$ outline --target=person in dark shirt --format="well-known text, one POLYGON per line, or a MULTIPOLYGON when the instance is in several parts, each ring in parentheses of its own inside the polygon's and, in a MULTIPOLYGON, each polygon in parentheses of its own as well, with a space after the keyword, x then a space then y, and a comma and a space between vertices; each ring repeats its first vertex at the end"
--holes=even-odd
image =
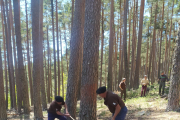
POLYGON ((111 120, 125 120, 125 119, 127 112, 127 106, 126 108, 125 104, 122 100, 118 95, 111 92, 110 91, 106 91, 106 87, 104 86, 105 87, 101 87, 96 90, 96 92, 100 97, 104 98, 104 104, 108 107, 110 111, 113 115, 113 116, 111 120))
POLYGON ((161 88, 162 90, 162 96, 164 94, 165 84, 166 81, 169 81, 168 77, 163 73, 165 72, 161 72, 161 76, 160 76, 158 81, 159 83, 159 95, 161 95, 161 88))
POLYGON ((124 93, 124 100, 126 100, 126 82, 125 84, 126 78, 123 78, 119 85, 119 86, 121 90, 121 99, 123 96, 124 93))
POLYGON ((60 120, 67 120, 66 117, 70 117, 69 113, 68 112, 66 103, 65 103, 63 98, 60 96, 56 96, 55 98, 55 102, 54 100, 50 105, 49 109, 48 110, 48 120, 54 120, 56 118, 60 120), (66 110, 66 114, 64 114, 60 112, 63 104, 63 106, 64 106, 66 110))

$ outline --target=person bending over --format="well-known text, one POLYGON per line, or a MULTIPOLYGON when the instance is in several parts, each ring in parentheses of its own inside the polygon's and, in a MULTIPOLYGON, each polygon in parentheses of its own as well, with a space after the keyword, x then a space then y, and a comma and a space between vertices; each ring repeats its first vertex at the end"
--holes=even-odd
POLYGON ((63 98, 60 96, 56 96, 55 98, 55 102, 54 100, 50 105, 50 106, 48 110, 48 120, 54 120, 56 118, 60 120, 68 120, 65 118, 70 116, 70 115, 68 111, 66 103, 65 103, 63 98), (66 110, 66 114, 64 114, 60 112, 62 107, 63 106, 64 106, 66 110))
POLYGON ((105 87, 101 87, 96 90, 96 92, 100 97, 104 98, 104 104, 108 107, 110 111, 113 115, 113 116, 111 120, 125 120, 125 119, 127 112, 127 106, 126 108, 125 104, 122 100, 118 95, 111 92, 110 91, 106 91, 106 87, 104 86, 105 87))

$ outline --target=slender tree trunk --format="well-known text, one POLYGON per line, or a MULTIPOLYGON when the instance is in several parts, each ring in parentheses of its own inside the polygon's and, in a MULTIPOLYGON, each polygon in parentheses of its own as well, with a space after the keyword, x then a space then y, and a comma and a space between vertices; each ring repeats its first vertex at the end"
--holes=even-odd
POLYGON ((100 88, 102 85, 102 71, 103 65, 102 67, 103 61, 103 54, 104 40, 104 4, 102 1, 102 9, 101 7, 102 11, 101 20, 102 20, 101 31, 101 66, 100 79, 100 88))
POLYGON ((112 80, 113 82, 112 78, 113 76, 112 69, 112 65, 113 51, 113 44, 114 36, 113 38, 114 32, 113 26, 114 24, 114 0, 111 0, 111 7, 110 22, 110 30, 109 45, 109 56, 108 71, 108 85, 107 89, 110 91, 112 91, 112 87, 113 83, 112 80))
POLYGON ((56 73, 56 56, 55 47, 55 43, 54 30, 54 13, 53 15, 54 9, 53 11, 54 7, 53 4, 53 0, 51 0, 51 13, 52 17, 51 15, 52 19, 52 27, 53 41, 53 46, 54 60, 54 95, 57 96, 57 86, 56 73))
MULTIPOLYGON (((134 68, 133 70, 134 66, 135 56, 135 50, 134 52, 135 46, 135 42, 136 32, 135 28, 136 30, 136 24, 135 26, 136 21, 135 17, 136 19, 136 14, 133 14, 133 31, 132 44, 132 53, 131 66, 130 80, 130 88, 133 88, 134 79, 133 81, 134 68)), ((136 3, 135 5, 135 0, 134 1, 134 6, 133 10, 134 12, 132 13, 135 13, 135 7, 136 3)))
POLYGON ((41 83, 40 76, 40 51, 39 47, 40 42, 39 37, 39 11, 40 9, 39 4, 39 0, 31 0, 31 5, 32 21, 32 32, 33 48, 33 83, 34 99, 34 116, 35 120, 43 120, 43 117, 41 103, 41 97, 40 92, 41 88, 40 87, 41 83))
POLYGON ((58 28, 58 8, 57 4, 58 6, 57 0, 56 1, 56 30, 57 44, 57 53, 58 67, 58 95, 60 95, 60 63, 59 60, 60 62, 59 57, 59 38, 58 31, 59 33, 58 28))
POLYGON ((60 32, 60 38, 61 52, 61 72, 62 76, 61 74, 62 80, 62 95, 64 99, 64 82, 63 75, 64 77, 63 72, 64 74, 63 69, 63 60, 62 56, 63 58, 62 53, 62 46, 61 33, 61 29, 60 32))
POLYGON ((40 47, 39 45, 40 53, 40 62, 41 60, 40 65, 40 72, 41 86, 41 92, 42 106, 43 110, 47 109, 46 95, 45 90, 45 85, 44 81, 45 81, 44 77, 44 73, 43 66, 44 66, 43 61, 43 33, 44 35, 43 30, 43 0, 40 0, 39 3, 40 7, 39 11, 39 15, 40 23, 39 21, 40 26, 39 31, 39 36, 40 42, 39 40, 40 45, 39 43, 40 47))
MULTIPOLYGON (((7 26, 5 26, 6 32, 6 43, 8 63, 9 69, 8 67, 9 75, 10 86, 10 90, 11 94, 10 92, 11 100, 11 108, 15 108, 16 110, 16 101, 15 88, 14 73, 13 62, 12 53, 11 38, 11 32, 10 23, 8 11, 8 7, 7 0, 5 0, 6 7, 7 23, 6 25, 5 13, 4 14, 5 25, 7 26)), ((3 4, 3 11, 5 12, 4 6, 3 4)), ((2 3, 4 4, 4 2, 2 3)))
POLYGON ((159 56, 159 60, 158 63, 159 61, 158 68, 158 75, 160 75, 161 65, 161 53, 162 39, 162 34, 163 30, 164 16, 164 0, 163 0, 163 4, 162 17, 162 21, 161 25, 162 24, 161 28, 161 32, 160 45, 160 49, 159 56))
POLYGON ((29 106, 30 108, 29 101, 28 86, 28 84, 25 78, 25 71, 23 63, 23 55, 22 50, 21 35, 20 19, 20 4, 19 0, 13 0, 14 12, 15 29, 16 37, 16 41, 18 56, 18 74, 19 82, 21 82, 22 88, 21 87, 22 96, 24 111, 25 114, 29 114, 30 112, 29 106))
POLYGON ((141 5, 140 16, 139 27, 138 42, 137 52, 136 65, 135 75, 134 79, 135 83, 134 81, 135 86, 135 89, 138 89, 139 87, 139 68, 140 62, 141 48, 142 37, 143 23, 144 8, 144 0, 141 0, 141 5))
MULTIPOLYGON (((152 45, 151 47, 152 43, 151 41, 150 44, 150 52, 149 61, 149 65, 148 70, 149 68, 148 73, 148 80, 150 77, 151 68, 152 58, 152 45)), ((151 16, 150 20, 151 18, 150 22, 150 26, 151 26, 152 16, 152 9, 153 3, 151 6, 151 16)), ((151 39, 151 34, 150 36, 150 41, 151 39)), ((152 32, 152 29, 151 30, 152 32)))
POLYGON ((93 120, 97 119, 96 114, 96 97, 97 97, 96 93, 98 77, 98 68, 99 48, 99 43, 100 25, 100 21, 101 13, 100 15, 101 9, 101 0, 86 0, 86 2, 85 9, 86 7, 85 14, 85 19, 84 36, 84 40, 83 59, 83 64, 81 88, 81 94, 80 113, 80 120, 93 120))
POLYGON ((3 41, 4 55, 4 65, 5 77, 6 91, 6 109, 8 109, 8 84, 7 73, 7 69, 6 56, 6 48, 5 43, 6 45, 5 40, 4 29, 4 25, 3 14, 4 10, 3 12, 3 5, 2 7, 3 1, 0 1, 1 3, 1 12, 2 26, 3 37, 3 41))
POLYGON ((16 58, 17 55, 16 54, 17 50, 16 52, 16 46, 15 48, 16 44, 15 46, 16 43, 15 42, 14 33, 13 20, 11 6, 12 8, 11 4, 11 0, 9 3, 10 12, 11 22, 12 33, 13 41, 13 50, 14 56, 15 70, 15 74, 16 78, 15 76, 16 81, 17 91, 17 100, 18 108, 18 112, 21 113, 22 103, 22 95, 21 90, 22 92, 21 87, 21 83, 18 77, 19 77, 18 74, 18 69, 17 65, 18 65, 16 58))
POLYGON ((131 39, 131 18, 132 10, 132 6, 131 9, 129 13, 129 38, 128 51, 128 65, 130 61, 130 45, 131 41, 130 43, 131 39))
POLYGON ((33 92, 32 81, 31 66, 30 54, 29 49, 29 32, 28 28, 29 30, 28 25, 28 20, 27 5, 27 1, 25 0, 26 15, 26 30, 27 34, 26 32, 27 36, 27 53, 28 67, 28 72, 29 82, 30 90, 31 104, 31 105, 35 104, 33 102, 33 92))
POLYGON ((52 64, 49 64, 50 62, 50 50, 48 36, 48 25, 47 27, 47 46, 48 56, 48 84, 47 93, 48 103, 50 103, 50 68, 51 70, 50 65, 52 64))
POLYGON ((6 106, 5 102, 4 87, 3 71, 2 64, 1 48, 1 47, 0 45, 0 89, 1 87, 0 94, 0 107, 1 105, 0 110, 0 120, 7 120, 6 106))
POLYGON ((129 0, 126 0, 124 10, 124 22, 123 20, 124 26, 123 41, 124 55, 124 63, 125 73, 124 73, 126 80, 126 84, 128 91, 130 87, 129 86, 129 65, 127 55, 127 16, 128 4, 129 0))
MULTIPOLYGON (((173 62, 172 66, 171 75, 170 81, 171 81, 170 83, 170 87, 169 91, 168 100, 167 111, 173 111, 178 109, 179 107, 179 84, 180 84, 179 80, 179 76, 180 72, 179 73, 180 65, 180 46, 179 48, 180 44, 180 28, 179 27, 178 34, 178 36, 176 40, 176 46, 174 50, 173 62)), ((179 22, 179 25, 180 27, 180 20, 179 22)))
MULTIPOLYGON (((122 78, 122 73, 121 69, 122 65, 121 63, 123 63, 121 61, 122 57, 121 59, 122 54, 121 56, 122 52, 122 37, 121 33, 122 23, 122 16, 121 12, 122 14, 121 7, 121 0, 120 1, 120 37, 119 50, 119 73, 117 74, 119 74, 118 78, 118 82, 119 84, 122 78)), ((120 88, 119 89, 120 91, 120 88)))
POLYGON ((82 69, 81 71, 82 62, 81 60, 82 54, 82 49, 84 34, 84 22, 85 4, 85 0, 76 0, 75 3, 75 10, 74 14, 73 23, 74 23, 72 27, 71 39, 71 43, 70 50, 71 48, 70 58, 70 62, 68 76, 67 92, 66 97, 66 102, 68 106, 69 113, 71 114, 73 118, 76 118, 76 112, 77 96, 79 92, 78 90, 80 86, 79 87, 79 82, 82 69), (70 86, 72 87, 69 87, 70 86))
MULTIPOLYGON (((157 11, 155 14, 154 26, 153 35, 152 49, 152 68, 151 79, 151 83, 152 85, 155 81, 154 75, 155 63, 155 55, 156 57, 155 51, 156 47, 155 49, 156 45, 156 25, 157 11)), ((156 4, 156 11, 158 7, 158 1, 156 4)))

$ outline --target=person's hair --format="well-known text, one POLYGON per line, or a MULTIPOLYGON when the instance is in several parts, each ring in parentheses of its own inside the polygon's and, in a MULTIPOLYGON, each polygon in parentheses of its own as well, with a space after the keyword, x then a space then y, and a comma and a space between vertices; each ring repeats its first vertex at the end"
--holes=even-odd
POLYGON ((144 75, 144 77, 147 77, 147 75, 144 75))
POLYGON ((125 78, 123 78, 122 81, 127 79, 125 78))
POLYGON ((163 73, 164 73, 164 71, 160 72, 163 73))

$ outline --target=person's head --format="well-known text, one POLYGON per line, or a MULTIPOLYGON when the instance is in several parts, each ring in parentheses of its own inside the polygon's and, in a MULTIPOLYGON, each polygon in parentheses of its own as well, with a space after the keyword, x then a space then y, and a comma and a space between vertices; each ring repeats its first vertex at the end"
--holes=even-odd
POLYGON ((164 71, 163 72, 162 70, 161 75, 164 75, 164 71))
POLYGON ((106 93, 106 87, 104 86, 105 87, 101 87, 96 90, 96 92, 100 97, 105 98, 106 96, 107 91, 106 93))
POLYGON ((144 75, 144 78, 147 79, 147 75, 144 75))
POLYGON ((123 78, 122 81, 125 82, 126 80, 126 78, 123 78))
POLYGON ((56 103, 60 105, 64 104, 64 99, 60 96, 56 96, 55 99, 56 103))

